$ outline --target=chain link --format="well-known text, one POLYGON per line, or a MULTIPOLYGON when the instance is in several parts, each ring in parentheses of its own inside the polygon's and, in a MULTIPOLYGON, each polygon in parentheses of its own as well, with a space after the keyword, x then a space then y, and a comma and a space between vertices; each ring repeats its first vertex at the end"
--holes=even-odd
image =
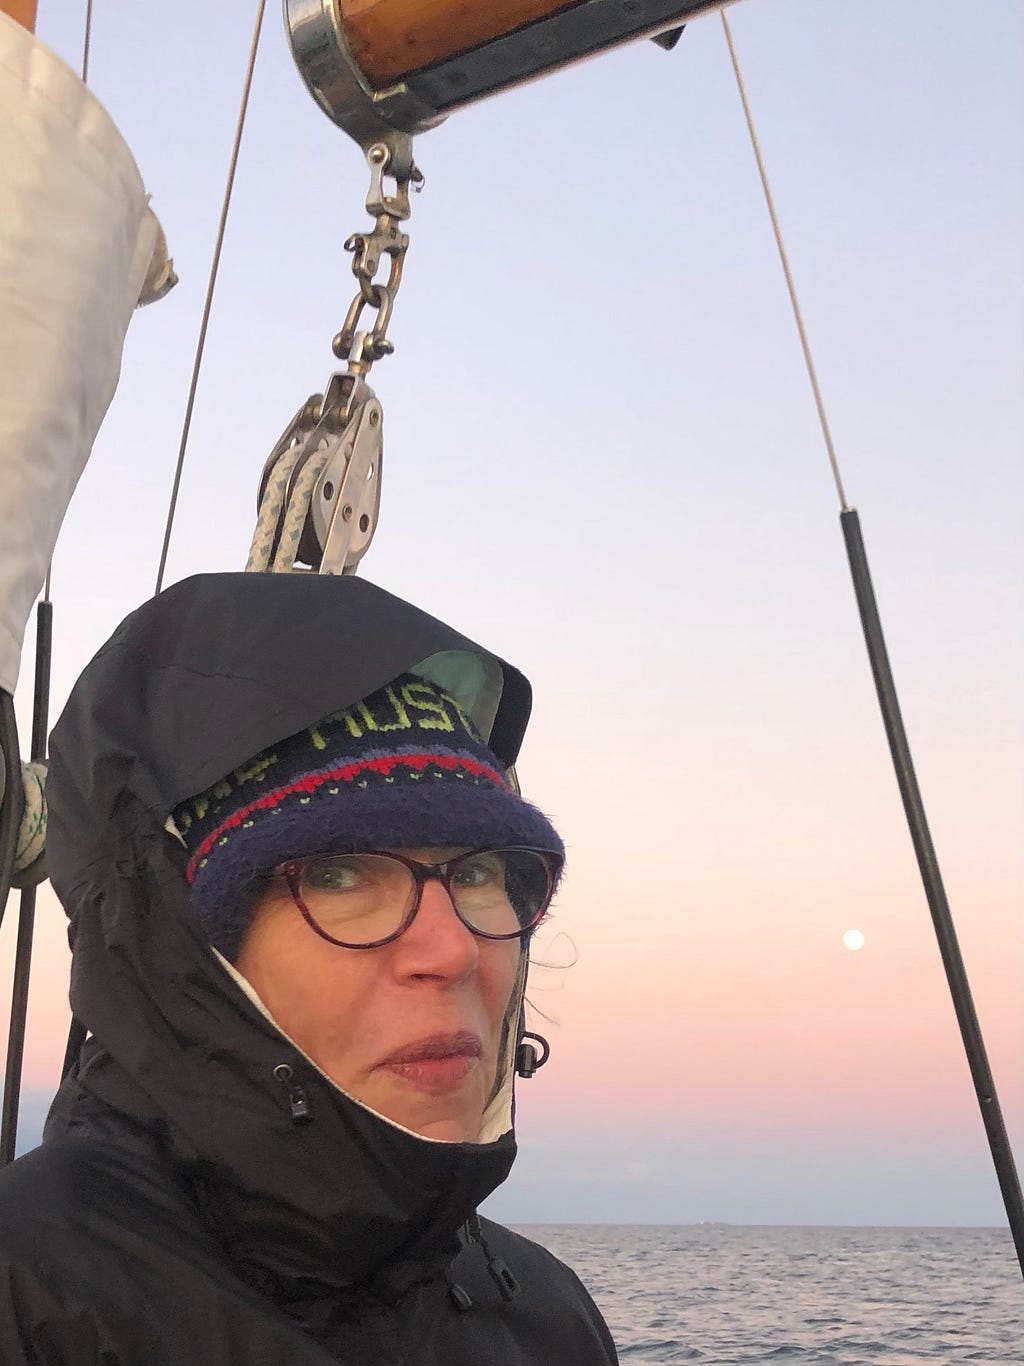
POLYGON ((400 286, 409 239, 399 226, 410 216, 409 189, 422 189, 423 176, 411 161, 411 156, 396 155, 386 144, 376 143, 366 151, 372 179, 365 207, 375 219, 373 231, 353 234, 345 242, 345 250, 353 254, 352 270, 359 287, 341 329, 332 342, 334 355, 347 362, 349 373, 365 379, 373 363, 395 350, 387 335, 395 299, 400 286), (403 163, 401 174, 393 174, 395 192, 390 194, 385 191, 385 176, 395 163, 403 163), (377 281, 376 276, 386 258, 388 262, 388 278, 377 281), (360 327, 366 310, 376 311, 369 327, 360 327))

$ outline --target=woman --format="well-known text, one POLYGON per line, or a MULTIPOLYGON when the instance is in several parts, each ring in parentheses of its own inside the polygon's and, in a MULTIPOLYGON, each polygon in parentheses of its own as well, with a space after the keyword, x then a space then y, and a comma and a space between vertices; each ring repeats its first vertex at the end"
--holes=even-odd
POLYGON ((617 1359, 605 1325, 579 1280, 541 1248, 476 1216, 476 1205, 506 1177, 514 1158, 513 1093, 530 935, 545 913, 562 865, 562 844, 547 818, 519 797, 509 773, 529 715, 529 686, 519 673, 440 623, 356 578, 211 574, 179 584, 132 615, 82 675, 52 736, 48 867, 72 925, 72 1011, 89 1036, 55 1103, 41 1147, 0 1174, 0 1361, 103 1365, 372 1363, 602 1366, 617 1359))

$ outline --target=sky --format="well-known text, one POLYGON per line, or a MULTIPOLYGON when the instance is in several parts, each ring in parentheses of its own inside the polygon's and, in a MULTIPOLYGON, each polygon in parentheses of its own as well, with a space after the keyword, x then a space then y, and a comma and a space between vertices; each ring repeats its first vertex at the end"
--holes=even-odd
MULTIPOLYGON (((535 949, 530 994, 552 1061, 518 1091, 519 1162, 487 1211, 505 1221, 1000 1224, 1003 1211, 887 754, 844 556, 835 498, 717 14, 692 22, 671 55, 643 42, 460 112, 416 143, 427 188, 414 202, 409 257, 391 331, 397 352, 373 372, 387 423, 382 514, 363 575, 429 610, 520 666, 534 683, 535 711, 518 769, 526 793, 554 818, 570 850, 567 883, 535 949)), ((967 10, 950 0, 744 0, 730 12, 848 491, 862 521, 901 702, 975 1000, 1018 1164, 1024 1159, 1022 842, 1022 232, 1021 11, 1013 0, 967 10)), ((54 717, 76 675, 125 614, 152 592, 192 358, 255 5, 179 0, 176 7, 96 5, 89 78, 132 146, 170 241, 181 285, 132 323, 118 392, 65 523, 54 564, 54 717)), ((244 565, 262 464, 293 412, 332 372, 330 344, 353 290, 343 239, 366 224, 362 155, 313 105, 292 67, 275 7, 268 7, 167 577, 244 565)), ((25 1141, 31 1141, 58 1075, 67 1023, 64 917, 47 890, 41 898, 26 1055, 25 1141)), ((80 62, 84 5, 41 1, 39 33, 71 63, 80 62)), ((15 930, 13 906, 0 933, 0 983, 6 996, 15 930)), ((17 703, 28 732, 31 634, 17 703)))

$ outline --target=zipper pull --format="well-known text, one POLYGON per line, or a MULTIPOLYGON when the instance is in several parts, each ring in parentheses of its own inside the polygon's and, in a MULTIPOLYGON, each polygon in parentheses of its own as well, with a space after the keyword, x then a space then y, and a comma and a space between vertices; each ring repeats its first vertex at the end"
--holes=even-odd
POLYGON ((511 1270, 503 1260, 493 1254, 483 1234, 478 1214, 474 1212, 463 1227, 463 1232, 468 1245, 479 1244, 484 1254, 488 1273, 500 1292, 503 1300, 510 1301, 521 1293, 521 1287, 511 1270))
POLYGON ((292 1067, 285 1062, 274 1067, 274 1076, 288 1088, 292 1121, 296 1124, 306 1124, 312 1119, 308 1100, 304 1091, 295 1081, 292 1067))

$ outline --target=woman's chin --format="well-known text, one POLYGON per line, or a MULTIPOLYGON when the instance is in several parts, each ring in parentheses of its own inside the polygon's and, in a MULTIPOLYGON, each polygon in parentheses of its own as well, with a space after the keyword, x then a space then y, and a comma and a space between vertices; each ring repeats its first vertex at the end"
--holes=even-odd
POLYGON ((477 1142, 479 1137, 479 1119, 473 1127, 464 1121, 453 1119, 443 1119, 416 1126, 413 1131, 421 1136, 432 1140, 453 1143, 477 1142))
POLYGON ((472 1096, 453 1093, 409 1095, 407 1086, 399 1080, 398 1085, 380 1088, 376 1095, 359 1097, 368 1106, 386 1119, 420 1136, 434 1140, 455 1143, 478 1141, 483 1109, 483 1100, 474 1087, 472 1096))

